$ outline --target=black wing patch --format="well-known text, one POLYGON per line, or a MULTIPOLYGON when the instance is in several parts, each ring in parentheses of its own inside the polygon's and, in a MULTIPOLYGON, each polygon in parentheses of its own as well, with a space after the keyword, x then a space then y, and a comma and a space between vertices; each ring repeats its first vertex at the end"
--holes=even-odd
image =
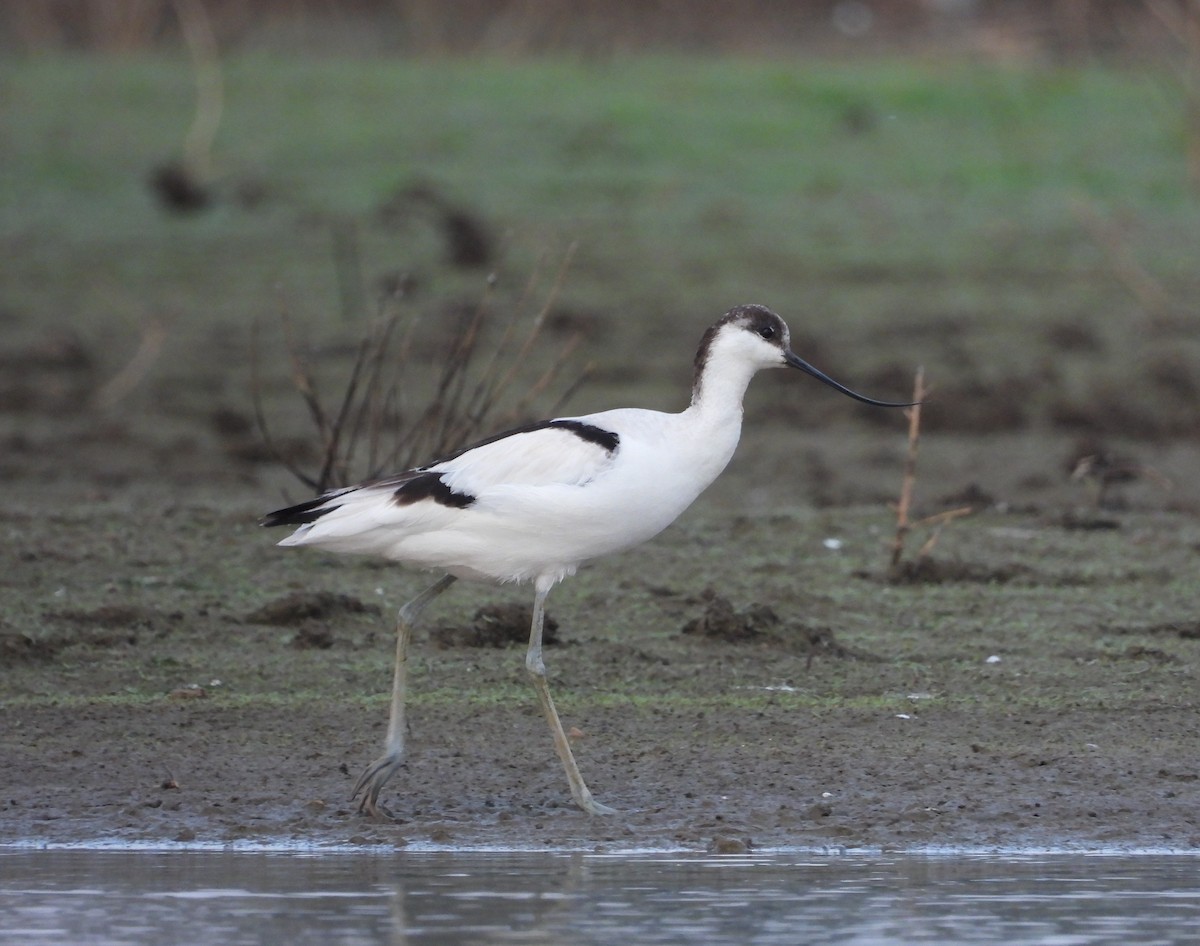
POLYGON ((442 479, 442 474, 435 472, 420 472, 405 480, 393 493, 393 503, 400 506, 410 505, 427 500, 452 508, 465 508, 476 502, 476 497, 467 493, 454 492, 442 479))
MULTIPOLYGON (((475 503, 476 497, 470 493, 456 492, 442 480, 443 474, 424 467, 391 477, 373 480, 351 487, 326 493, 314 499, 269 513, 260 520, 262 526, 303 525, 311 523, 342 505, 331 502, 339 496, 357 489, 392 489, 392 502, 400 506, 413 505, 426 499, 451 508, 466 508, 475 503)), ((598 445, 611 455, 617 450, 620 440, 618 433, 579 420, 558 419, 535 423, 512 429, 472 444, 430 466, 449 461, 471 450, 514 435, 549 428, 557 428, 571 432, 584 441, 598 445)))
POLYGON ((585 441, 599 445, 610 455, 618 449, 620 439, 618 433, 581 421, 569 420, 553 420, 544 425, 548 427, 569 430, 585 441))
POLYGON ((435 466, 455 459, 472 450, 507 438, 511 436, 549 428, 555 428, 568 430, 588 442, 597 444, 610 454, 616 451, 620 439, 617 433, 582 421, 569 419, 558 419, 532 423, 507 430, 469 445, 428 465, 435 466))

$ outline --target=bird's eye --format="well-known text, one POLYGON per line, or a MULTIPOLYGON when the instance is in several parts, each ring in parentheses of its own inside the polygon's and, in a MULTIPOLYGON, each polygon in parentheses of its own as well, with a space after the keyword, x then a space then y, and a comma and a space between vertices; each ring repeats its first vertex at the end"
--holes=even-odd
POLYGON ((763 339, 770 340, 775 336, 775 331, 774 326, 766 325, 759 328, 758 333, 763 339))

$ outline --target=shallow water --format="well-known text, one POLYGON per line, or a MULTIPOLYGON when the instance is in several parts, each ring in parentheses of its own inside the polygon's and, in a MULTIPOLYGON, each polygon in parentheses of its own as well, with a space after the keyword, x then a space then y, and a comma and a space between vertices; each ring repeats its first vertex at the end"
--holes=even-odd
POLYGON ((1186 856, 931 856, 771 854, 737 856, 399 852, 382 854, 189 851, 134 852, 70 850, 0 850, 0 943, 210 944, 275 943, 305 944, 512 943, 746 944, 855 943, 1149 944, 1200 940, 1200 860, 1186 856))

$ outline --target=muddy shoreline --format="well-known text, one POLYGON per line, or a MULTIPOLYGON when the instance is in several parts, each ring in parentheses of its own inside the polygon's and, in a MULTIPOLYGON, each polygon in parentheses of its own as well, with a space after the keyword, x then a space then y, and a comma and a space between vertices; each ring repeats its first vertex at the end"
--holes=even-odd
POLYGON ((347 797, 360 768, 376 754, 386 726, 392 609, 426 579, 365 561, 279 551, 254 523, 256 487, 174 498, 109 488, 72 507, 30 495, 3 523, 20 550, 7 575, 3 621, 5 737, 0 742, 0 844, 264 845, 605 850, 744 850, 782 848, 849 850, 1193 850, 1200 847, 1196 669, 1200 651, 1191 585, 1177 576, 1197 560, 1200 526, 1185 514, 1125 510, 1112 530, 1070 530, 1045 512, 983 512, 945 540, 945 560, 1026 564, 1007 581, 968 578, 897 585, 881 580, 879 546, 887 514, 873 507, 735 512, 744 471, 713 502, 643 549, 588 569, 556 590, 549 607, 562 641, 546 651, 554 691, 589 785, 618 815, 594 818, 575 810, 524 671, 522 645, 471 636, 479 609, 500 603, 524 607, 525 591, 467 585, 432 616, 415 640, 408 764, 384 793, 395 822, 362 817, 347 797), (287 611, 287 600, 318 592, 336 605, 313 614, 287 611), (723 598, 743 634, 721 635, 713 598, 723 598), (1121 587, 1119 610, 1102 590, 1121 587), (696 634, 707 615, 718 634, 696 634))

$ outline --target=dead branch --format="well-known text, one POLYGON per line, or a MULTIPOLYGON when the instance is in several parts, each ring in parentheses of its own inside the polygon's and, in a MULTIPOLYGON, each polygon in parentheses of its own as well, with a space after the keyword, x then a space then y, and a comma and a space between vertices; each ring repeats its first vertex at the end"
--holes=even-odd
POLYGON ((944 527, 953 520, 970 514, 974 511, 973 507, 968 506, 945 511, 925 518, 914 524, 914 527, 929 527, 930 531, 925 541, 919 549, 916 558, 920 561, 929 557, 944 527))
POLYGON ((926 393, 923 367, 919 367, 916 372, 913 395, 914 404, 904 412, 909 421, 908 434, 908 447, 904 465, 900 494, 896 506, 897 526, 892 545, 891 564, 894 569, 903 557, 906 539, 911 527, 909 516, 916 479, 917 460, 919 448, 921 403, 926 393))
POLYGON ((167 335, 166 325, 156 319, 150 319, 143 328, 142 335, 138 348, 125 366, 97 390, 93 398, 93 406, 101 410, 107 410, 114 406, 142 382, 161 354, 167 335))
MULTIPOLYGON (((581 341, 578 334, 566 340, 546 369, 532 375, 533 353, 543 331, 549 311, 565 277, 566 263, 560 268, 549 297, 522 332, 523 319, 517 311, 501 325, 498 344, 492 342, 494 279, 490 279, 480 302, 456 329, 439 364, 420 364, 413 356, 413 340, 418 322, 416 315, 387 300, 380 315, 363 328, 347 377, 335 401, 320 394, 316 376, 302 354, 286 309, 279 312, 292 383, 320 443, 320 463, 317 475, 308 475, 284 458, 269 431, 264 410, 256 325, 252 347, 252 392, 255 421, 269 453, 304 484, 320 492, 410 466, 415 462, 448 453, 481 434, 485 424, 496 415, 514 422, 523 419, 531 404, 549 391, 581 341), (415 407, 410 407, 412 392, 433 367, 430 395, 415 407), (481 365, 479 355, 487 349, 491 356, 481 365)), ((556 411, 579 386, 578 379, 556 400, 556 411)))
POLYGON ((1184 129, 1186 137, 1188 177, 1193 188, 1200 189, 1200 0, 1144 0, 1144 6, 1166 28, 1183 52, 1183 59, 1176 64, 1176 73, 1185 97, 1184 129))
POLYGON ((210 182, 214 170, 212 148, 223 111, 223 81, 216 39, 203 0, 173 0, 173 4, 194 69, 197 94, 196 114, 184 140, 183 167, 202 184, 210 182))
POLYGON ((252 410, 257 431, 262 439, 268 455, 309 488, 319 492, 316 481, 295 464, 285 452, 281 450, 271 434, 263 406, 263 389, 260 372, 259 342, 260 326, 259 320, 256 316, 251 325, 250 350, 250 379, 252 410))
POLYGON ((1116 226, 1110 221, 1105 219, 1092 203, 1082 198, 1076 198, 1071 204, 1075 215, 1098 246, 1105 252, 1114 273, 1134 298, 1152 322, 1167 319, 1175 309, 1173 301, 1160 282, 1141 264, 1116 226))
POLYGON ((928 534, 916 554, 915 560, 918 564, 930 556, 944 528, 952 521, 972 513, 974 507, 966 506, 940 512, 912 521, 911 514, 917 476, 917 461, 919 452, 921 405, 932 390, 925 385, 923 368, 918 368, 915 377, 913 395, 914 404, 905 411, 909 421, 907 453, 905 459, 899 498, 895 506, 897 518, 896 532, 891 545, 890 572, 894 576, 901 572, 907 538, 912 531, 918 529, 928 529, 928 534))

